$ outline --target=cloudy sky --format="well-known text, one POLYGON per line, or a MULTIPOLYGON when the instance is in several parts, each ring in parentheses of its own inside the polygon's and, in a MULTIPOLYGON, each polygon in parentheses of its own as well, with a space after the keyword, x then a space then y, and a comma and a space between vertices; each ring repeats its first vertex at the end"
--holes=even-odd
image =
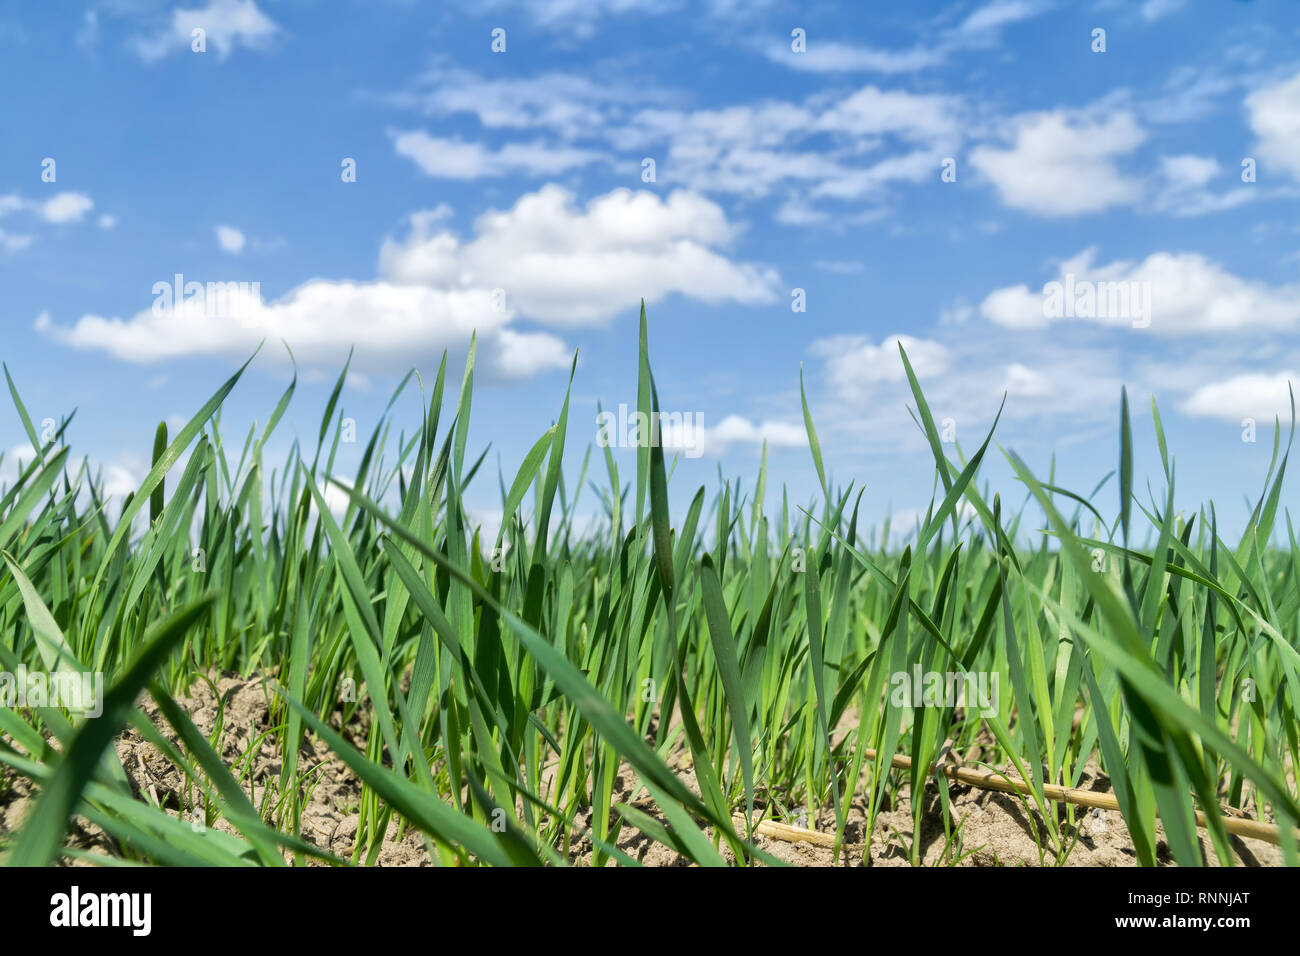
MULTIPOLYGON (((570 460, 596 438, 596 408, 635 402, 636 314, 644 297, 662 406, 703 422, 695 454, 680 461, 676 490, 684 499, 721 472, 750 486, 766 441, 772 487, 806 502, 817 487, 798 406, 801 367, 833 482, 866 484, 868 517, 925 506, 934 472, 914 423, 896 342, 904 342, 938 417, 969 453, 1007 394, 998 440, 1064 485, 1086 493, 1115 463, 1120 385, 1129 386, 1143 471, 1155 476, 1149 398, 1158 400, 1178 467, 1181 508, 1213 498, 1227 524, 1240 523, 1265 476, 1276 414, 1289 418, 1288 379, 1300 386, 1300 11, 1291 0, 983 0, 895 5, 736 0, 483 0, 430 4, 392 0, 215 0, 198 7, 143 0, 86 2, 0 4, 0 269, 4 330, 0 352, 37 422, 78 410, 69 438, 121 492, 143 478, 157 420, 183 421, 265 339, 222 418, 238 446, 253 420, 265 421, 296 359, 302 384, 278 440, 311 439, 327 394, 351 347, 357 349, 343 402, 364 442, 400 377, 414 365, 430 384, 444 348, 458 364, 476 330, 480 373, 471 433, 508 476, 557 413, 576 349, 570 460), (236 310, 169 290, 184 283, 248 283, 255 297, 236 310)), ((26 443, 17 413, 0 411, 0 448, 26 443)), ((393 412, 409 433, 420 412, 413 392, 393 412)), ((486 515, 497 503, 494 479, 470 497, 486 515)), ((986 477, 1018 500, 999 455, 986 477)))

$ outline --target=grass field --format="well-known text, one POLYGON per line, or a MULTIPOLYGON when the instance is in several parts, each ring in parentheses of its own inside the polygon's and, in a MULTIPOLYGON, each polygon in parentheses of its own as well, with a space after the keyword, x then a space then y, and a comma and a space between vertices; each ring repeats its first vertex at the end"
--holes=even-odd
MULTIPOLYGON (((1049 798, 1051 785, 1077 786, 1090 766, 1107 778, 1140 865, 1234 860, 1226 819, 1244 816, 1276 825, 1282 860, 1297 864, 1300 548, 1281 497, 1290 439, 1279 426, 1269 474, 1241 541, 1220 539, 1213 509, 1179 502, 1157 409, 1151 409, 1166 487, 1134 485, 1132 408, 1120 404, 1117 469, 1095 489, 1067 491, 1034 474, 990 435, 975 448, 943 443, 910 365, 914 417, 934 452, 936 490, 926 517, 902 548, 895 533, 865 534, 871 493, 829 485, 811 413, 802 408, 821 497, 801 505, 766 484, 765 467, 747 483, 698 489, 685 513, 668 513, 672 455, 649 442, 636 449, 634 474, 557 400, 555 423, 500 485, 501 533, 484 541, 462 505, 469 485, 494 483, 471 427, 473 353, 459 388, 444 363, 431 387, 408 375, 367 444, 356 475, 336 475, 341 377, 321 418, 318 444, 269 463, 262 452, 293 397, 294 385, 236 451, 221 441, 221 407, 241 368, 173 438, 160 426, 150 474, 112 522, 99 490, 59 434, 42 443, 10 378, 11 396, 37 455, 0 496, 0 669, 104 674, 103 714, 86 719, 49 703, 0 707, 0 802, 24 794, 22 824, 0 833, 7 863, 301 864, 313 861, 374 862, 391 833, 415 832, 435 864, 547 865, 637 863, 624 838, 633 832, 698 865, 779 862, 751 828, 766 818, 823 830, 839 863, 869 859, 881 815, 906 805, 918 822, 901 851, 920 864, 922 799, 899 803, 903 794, 933 793, 946 835, 942 862, 960 862, 963 837, 946 778, 928 768, 955 753, 1027 783, 1021 799, 1043 864, 1065 863, 1078 846, 1081 808, 1049 798), (201 731, 183 701, 195 686, 230 674, 265 677, 269 720, 232 758, 222 711, 201 731), (327 763, 357 779, 355 838, 341 855, 309 837, 302 820, 327 763), (902 699, 895 689, 920 668, 997 688, 987 707, 902 699), (125 727, 154 748, 182 784, 166 800, 142 786, 115 746, 125 727), (981 491, 980 465, 1004 453, 1026 490, 1015 505, 981 491), (602 496, 606 522, 594 533, 574 526, 577 490, 602 496), (250 747, 279 755, 259 781, 250 747), (409 409, 418 389, 423 420, 398 422, 393 408, 409 409), (564 452, 581 465, 576 486, 560 468, 564 452), (69 838, 81 827, 101 835, 88 843, 69 838), (911 769, 890 768, 894 754, 911 757, 911 769)), ((643 310, 636 386, 640 412, 658 412, 643 310)))

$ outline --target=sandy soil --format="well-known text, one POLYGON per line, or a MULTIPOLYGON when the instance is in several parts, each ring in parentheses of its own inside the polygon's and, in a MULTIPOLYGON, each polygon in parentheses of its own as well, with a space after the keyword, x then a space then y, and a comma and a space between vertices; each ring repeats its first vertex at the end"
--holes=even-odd
MULTIPOLYGON (((1042 858, 1033 832, 1045 833, 1044 823, 1037 811, 1027 812, 1024 803, 1012 795, 974 788, 949 781, 950 810, 958 838, 950 843, 945 831, 939 794, 932 781, 925 793, 925 809, 921 819, 921 864, 964 867, 1057 865, 1052 852, 1042 858)), ((754 845, 770 855, 791 864, 803 866, 908 866, 914 826, 909 787, 903 786, 895 807, 888 807, 878 815, 867 862, 864 837, 867 818, 867 800, 859 795, 848 810, 844 842, 837 862, 830 847, 757 836, 754 845)), ((1120 813, 1112 811, 1086 811, 1078 807, 1074 829, 1062 823, 1063 832, 1079 834, 1063 865, 1093 867, 1137 866, 1136 854, 1120 813)), ((694 866, 667 847, 626 826, 616 842, 617 848, 647 866, 694 866)), ((1236 866, 1282 866, 1281 850, 1264 841, 1233 838, 1236 866)), ((633 800, 634 770, 624 766, 616 780, 615 802, 633 800)), ((806 819, 798 825, 833 834, 835 829, 834 811, 827 807, 812 827, 806 819)), ((1109 791, 1108 781, 1098 774, 1086 772, 1079 788, 1109 791)), ((577 865, 591 862, 591 843, 584 841, 575 847, 570 859, 577 865)), ((1201 849, 1207 865, 1218 866, 1210 841, 1202 830, 1201 849)), ((694 793, 700 793, 693 773, 687 766, 673 767, 694 793)), ((1176 865, 1162 837, 1156 846, 1160 866, 1176 865)), ((729 861, 734 858, 724 845, 720 852, 729 861)), ((578 817, 582 824, 589 824, 590 813, 578 817)))
MULTIPOLYGON (((925 809, 921 821, 921 860, 926 865, 992 866, 1056 864, 1052 854, 1042 859, 1033 829, 1043 832, 1043 821, 1015 796, 949 783, 952 817, 960 835, 950 843, 945 832, 938 793, 932 780, 924 793, 925 809)), ((896 804, 879 813, 869 855, 865 849, 866 801, 860 794, 849 809, 844 845, 836 862, 830 848, 757 836, 755 845, 777 859, 803 866, 907 866, 913 830, 910 794, 905 786, 896 804)), ((222 675, 214 682, 225 701, 221 756, 228 766, 251 761, 251 771, 242 781, 255 806, 261 807, 270 785, 273 799, 281 770, 280 756, 270 737, 261 738, 270 726, 268 694, 261 681, 222 675)), ((300 769, 319 768, 303 812, 302 838, 344 859, 352 858, 359 822, 360 780, 321 743, 309 737, 300 753, 300 769)), ((133 730, 126 730, 115 744, 135 794, 202 826, 201 816, 192 808, 200 792, 175 766, 133 730)), ((1135 866, 1136 855, 1119 812, 1076 809, 1076 840, 1064 864, 1072 866, 1135 866)), ((381 866, 429 865, 423 836, 393 822, 375 863, 381 866)), ((33 795, 27 783, 0 767, 0 831, 13 832, 32 805, 33 795)), ((619 849, 647 866, 692 865, 668 848, 624 824, 617 841, 619 849)), ((210 738, 217 720, 217 699, 206 682, 197 680, 182 703, 200 731, 210 738)), ((1279 848, 1257 840, 1233 839, 1238 865, 1282 865, 1279 848)), ((111 840, 95 826, 79 819, 67 842, 76 848, 111 853, 111 840)), ((615 802, 642 801, 645 792, 633 793, 636 774, 625 765, 616 781, 615 802)), ((670 761, 685 783, 699 793, 688 755, 678 753, 670 761)), ((587 840, 570 846, 569 858, 577 865, 591 865, 591 845, 587 840)), ((175 737, 147 695, 140 705, 174 743, 175 737)), ((1109 782, 1091 767, 1079 787, 1109 791, 1109 782)), ((814 825, 803 819, 800 825, 834 833, 834 813, 828 807, 814 825)), ((349 727, 342 732, 364 747, 364 729, 349 727)), ((1218 865, 1207 838, 1201 843, 1208 865, 1218 865)), ((1163 839, 1158 846, 1162 865, 1174 864, 1163 839)), ((578 815, 577 823, 590 824, 590 810, 578 815)), ((227 821, 217 820, 215 828, 233 832, 227 821)))

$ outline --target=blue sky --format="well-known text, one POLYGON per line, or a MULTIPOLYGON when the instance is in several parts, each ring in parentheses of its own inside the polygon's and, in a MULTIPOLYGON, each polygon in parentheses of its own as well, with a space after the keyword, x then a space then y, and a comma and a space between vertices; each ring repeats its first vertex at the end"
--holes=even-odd
MULTIPOLYGON (((577 350, 569 460, 596 438, 596 404, 635 403, 636 307, 645 298, 661 405, 704 422, 674 488, 683 501, 719 471, 752 482, 766 440, 772 487, 805 502, 817 486, 798 408, 800 366, 833 481, 865 484, 867 517, 925 507, 934 470, 905 405, 910 401, 894 341, 902 337, 934 408, 969 453, 1008 394, 997 438, 1045 476, 1055 453, 1057 483, 1086 492, 1115 464, 1120 385, 1129 386, 1144 473, 1156 474, 1149 397, 1158 399, 1178 468, 1180 508, 1214 499, 1226 524, 1240 526, 1269 464, 1275 415, 1289 417, 1288 380, 1300 385, 1300 10, 1292 2, 1061 2, 1002 0, 881 5, 722 0, 691 4, 644 0, 481 0, 475 3, 107 0, 97 3, 0 3, 0 278, 4 307, 3 357, 36 420, 77 411, 69 442, 98 465, 119 495, 143 478, 157 420, 184 421, 264 338, 266 345, 228 403, 223 422, 238 443, 253 419, 264 421, 291 373, 283 339, 296 355, 302 384, 275 448, 312 436, 329 389, 351 346, 357 349, 343 403, 364 442, 399 378, 413 365, 430 381, 445 347, 457 382, 471 331, 478 330, 479 373, 472 434, 509 476, 560 408, 572 353, 577 350), (201 302, 155 311, 155 287, 179 273, 188 281, 257 283, 260 298, 238 319, 201 302), (1119 314, 1085 304, 1051 316, 1045 282, 1123 293, 1119 314)), ((0 413, 0 446, 13 451, 27 443, 16 412, 0 413)), ((486 480, 470 499, 489 522, 497 488, 486 480)), ((1019 500, 998 454, 986 477, 1019 500)), ((409 431, 419 417, 414 392, 394 412, 409 431)))

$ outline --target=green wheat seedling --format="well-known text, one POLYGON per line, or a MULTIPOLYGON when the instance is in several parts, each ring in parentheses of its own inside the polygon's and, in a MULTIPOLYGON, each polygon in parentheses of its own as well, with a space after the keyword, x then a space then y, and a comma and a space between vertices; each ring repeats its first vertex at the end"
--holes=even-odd
MULTIPOLYGON (((935 458, 930 507, 900 549, 897 527, 864 528, 869 491, 832 484, 806 397, 801 405, 819 493, 814 501, 768 500, 766 449, 754 478, 697 488, 685 512, 669 514, 673 465, 658 445, 643 444, 627 459, 586 445, 575 482, 564 455, 591 433, 572 419, 568 394, 513 473, 498 470, 501 530, 491 539, 470 519, 465 495, 491 482, 487 443, 470 436, 476 358, 472 346, 459 388, 449 381, 445 355, 430 388, 412 373, 397 386, 352 475, 337 474, 345 368, 325 405, 314 449, 295 443, 283 462, 268 463, 264 451, 296 392, 295 377, 263 426, 250 428, 238 449, 225 445, 220 412, 246 364, 173 436, 160 425, 147 478, 118 508, 67 445, 71 415, 42 443, 6 369, 13 404, 35 453, 0 496, 0 668, 104 673, 104 714, 87 720, 53 706, 0 707, 0 795, 21 783, 39 796, 18 832, 0 834, 0 852, 15 866, 57 862, 247 865, 375 863, 389 836, 417 832, 436 865, 638 865, 648 841, 700 865, 779 863, 756 832, 763 820, 797 823, 833 834, 835 860, 865 861, 892 842, 917 866, 925 861, 925 806, 938 806, 940 863, 957 864, 973 854, 964 813, 934 763, 957 753, 1017 781, 1043 864, 1063 865, 1080 839, 1075 808, 1047 799, 1048 785, 1077 786, 1090 769, 1107 775, 1140 865, 1155 865, 1163 843, 1179 865, 1206 863, 1200 833, 1219 862, 1233 862, 1225 811, 1277 824, 1284 860, 1297 864, 1300 547, 1280 498, 1293 435, 1277 424, 1270 470, 1240 541, 1222 540, 1213 506, 1181 511, 1161 420, 1151 407, 1164 488, 1134 487, 1134 424, 1122 396, 1118 468, 1084 495, 1038 477, 990 431, 973 453, 943 444, 918 378, 900 347, 917 423, 935 458), (269 717, 236 760, 224 759, 225 710, 205 737, 179 700, 222 671, 263 678, 269 717), (303 831, 304 812, 324 774, 311 743, 320 740, 357 783, 355 840, 340 853, 314 844, 303 831), (1003 691, 993 708, 897 702, 890 678, 920 670, 995 677, 1003 691), (138 798, 112 744, 129 725, 176 767, 184 784, 180 811, 138 798), (1015 509, 980 482, 986 458, 1004 455, 1026 492, 1015 509), (74 816, 102 828, 108 841, 89 850, 66 841, 74 816), (258 752, 279 753, 278 776, 253 780, 258 752), (578 525, 584 494, 603 512, 594 529, 578 525), (898 807, 910 808, 911 833, 880 817, 898 807)), ((659 409, 643 309, 636 366, 637 409, 651 421, 659 409)))

